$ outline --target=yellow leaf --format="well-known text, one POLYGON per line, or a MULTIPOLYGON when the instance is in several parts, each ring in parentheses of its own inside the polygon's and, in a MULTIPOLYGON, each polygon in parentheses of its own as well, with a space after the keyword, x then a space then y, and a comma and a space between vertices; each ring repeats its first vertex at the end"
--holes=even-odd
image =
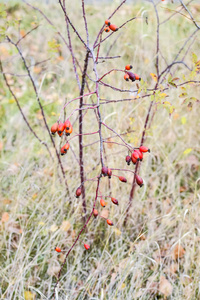
POLYGON ((61 227, 59 228, 63 231, 68 231, 70 229, 71 225, 69 221, 63 221, 61 227))
POLYGON ((116 235, 119 235, 117 236, 121 235, 121 231, 119 229, 115 228, 114 229, 114 233, 115 231, 116 235))
POLYGON ((188 148, 182 153, 185 155, 189 154, 192 150, 192 148, 188 148))
POLYGON ((35 298, 35 294, 29 291, 25 291, 24 294, 24 299, 27 300, 34 300, 35 298))
POLYGON ((37 193, 36 193, 32 195, 32 199, 35 200, 37 197, 37 193))
POLYGON ((2 222, 8 222, 9 218, 9 214, 6 212, 4 212, 1 219, 2 222))
POLYGON ((46 224, 42 221, 41 221, 37 223, 39 224, 37 225, 41 225, 42 226, 46 224))
POLYGON ((11 104, 15 102, 15 100, 13 99, 9 99, 9 103, 11 104))
POLYGON ((157 82, 157 78, 156 74, 152 73, 150 73, 151 78, 152 77, 155 82, 157 82))
POLYGON ((52 232, 54 232, 58 229, 58 225, 57 227, 54 223, 50 228, 51 233, 52 232))
POLYGON ((165 93, 161 93, 160 96, 162 97, 166 97, 168 95, 165 93))
POLYGON ((186 117, 183 116, 181 119, 181 123, 184 125, 187 121, 186 117))
POLYGON ((56 113, 55 112, 51 112, 52 117, 53 116, 56 116, 56 113))
POLYGON ((123 282, 120 289, 121 289, 121 290, 125 288, 126 286, 125 282, 124 284, 123 282))

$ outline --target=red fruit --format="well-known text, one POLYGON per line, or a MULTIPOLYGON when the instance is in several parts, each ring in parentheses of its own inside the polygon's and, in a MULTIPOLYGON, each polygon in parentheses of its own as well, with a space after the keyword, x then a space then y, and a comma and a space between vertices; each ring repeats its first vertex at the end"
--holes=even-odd
POLYGON ((111 220, 107 219, 107 224, 111 226, 113 226, 113 222, 111 220))
POLYGON ((112 175, 112 170, 108 168, 107 174, 110 179, 112 175))
POLYGON ((127 165, 130 165, 131 159, 131 158, 128 154, 125 159, 127 163, 127 165))
POLYGON ((59 134, 60 134, 64 131, 65 127, 63 123, 60 123, 58 126, 58 131, 57 129, 58 133, 59 134))
POLYGON ((61 137, 63 134, 63 132, 59 133, 57 130, 58 135, 61 137))
POLYGON ((127 72, 127 74, 128 74, 130 79, 132 82, 136 80, 134 73, 130 72, 127 72))
POLYGON ((111 24, 110 21, 111 20, 107 20, 106 19, 105 24, 109 26, 111 24))
POLYGON ((76 191, 76 198, 79 198, 82 192, 81 187, 78 187, 76 191))
POLYGON ((73 129, 72 124, 71 126, 66 128, 65 131, 66 135, 68 136, 72 133, 73 129), (67 128, 68 128, 68 129, 67 130, 67 128))
POLYGON ((133 154, 132 152, 132 157, 133 157, 137 160, 139 161, 140 159, 138 152, 134 150, 133 154))
POLYGON ((131 155, 131 159, 133 164, 136 164, 137 163, 137 159, 134 157, 132 156, 134 155, 131 155))
POLYGON ((141 188, 143 185, 143 179, 138 175, 136 175, 136 182, 141 188))
POLYGON ((112 31, 117 31, 119 29, 116 25, 112 24, 110 24, 109 27, 112 31))
POLYGON ((139 149, 140 151, 145 153, 146 152, 150 152, 150 149, 144 146, 141 146, 139 149))
POLYGON ((70 130, 68 129, 72 126, 70 121, 67 119, 64 124, 65 128, 65 129, 70 130))
POLYGON ((105 166, 103 166, 102 169, 102 174, 105 176, 109 175, 108 174, 108 168, 105 166))
POLYGON ((105 207, 106 205, 105 201, 102 199, 100 199, 100 203, 102 207, 105 207))
POLYGON ((88 250, 90 249, 90 246, 88 244, 84 244, 85 249, 88 250))
POLYGON ((125 177, 121 176, 118 177, 121 182, 125 182, 126 184, 127 180, 125 177))
POLYGON ((109 32, 110 30, 110 29, 107 25, 104 30, 105 32, 109 32))
POLYGON ((137 151, 139 156, 140 161, 144 160, 143 159, 143 154, 139 149, 135 149, 136 153, 137 151))
POLYGON ((66 152, 64 146, 63 146, 60 151, 62 156, 66 154, 66 152))
POLYGON ((118 205, 119 204, 117 199, 112 197, 111 196, 111 201, 116 205, 118 205))
POLYGON ((125 68, 127 70, 129 70, 133 68, 132 65, 126 65, 125 68))
POLYGON ((125 72, 124 79, 127 81, 129 81, 130 78, 128 74, 126 73, 125 72))
POLYGON ((94 217, 96 218, 98 215, 98 210, 96 209, 94 209, 93 212, 94 217))
POLYGON ((58 247, 56 247, 55 250, 57 252, 61 252, 61 249, 58 247))
POLYGON ((67 143, 61 148, 63 148, 65 153, 67 153, 67 149, 68 150, 70 146, 69 143, 67 143))
POLYGON ((139 75, 135 73, 134 72, 135 78, 135 80, 139 80, 140 82, 141 79, 139 75))
POLYGON ((51 132, 53 136, 57 131, 58 129, 58 123, 57 122, 53 124, 51 128, 51 132))

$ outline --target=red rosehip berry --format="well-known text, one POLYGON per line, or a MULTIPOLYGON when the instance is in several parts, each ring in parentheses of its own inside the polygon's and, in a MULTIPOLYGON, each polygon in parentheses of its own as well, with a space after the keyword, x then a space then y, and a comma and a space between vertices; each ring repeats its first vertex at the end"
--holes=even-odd
POLYGON ((136 175, 136 182, 141 188, 143 185, 143 179, 138 175, 136 175))
POLYGON ((90 246, 88 244, 84 244, 85 249, 88 250, 90 249, 90 246))
POLYGON ((71 126, 66 128, 65 130, 66 136, 69 136, 73 131, 73 129, 72 124, 71 126), (68 129, 67 130, 67 128, 68 128, 68 129))
POLYGON ((112 31, 117 31, 119 29, 116 25, 112 24, 110 24, 109 27, 112 31))
POLYGON ((95 218, 98 216, 98 210, 96 209, 94 209, 93 214, 95 218))
POLYGON ((113 226, 114 225, 112 221, 108 219, 107 218, 107 223, 109 226, 113 226))
POLYGON ((128 154, 125 159, 128 166, 129 164, 130 166, 131 158, 128 154))
POLYGON ((57 122, 53 124, 51 128, 51 131, 52 135, 55 135, 56 131, 57 133, 58 127, 58 123, 57 122))
POLYGON ((135 80, 139 80, 140 82, 141 78, 138 74, 134 73, 135 77, 135 80))
POLYGON ((127 81, 129 81, 130 78, 128 74, 126 73, 125 72, 124 79, 127 81))
POLYGON ((111 201, 116 205, 118 205, 119 204, 117 199, 112 197, 111 196, 111 201))
POLYGON ((133 154, 132 152, 132 157, 134 157, 138 162, 140 159, 138 152, 134 150, 133 154))
POLYGON ((76 198, 79 198, 82 192, 81 187, 78 187, 76 191, 76 198))
POLYGON ((62 156, 66 154, 66 152, 64 146, 63 146, 60 151, 62 156))
POLYGON ((66 143, 62 148, 63 148, 65 153, 67 153, 67 149, 68 151, 70 146, 69 143, 66 143))
POLYGON ((140 151, 146 153, 146 152, 150 152, 150 149, 148 147, 142 146, 139 148, 140 151))
POLYGON ((56 247, 55 250, 57 252, 61 252, 61 249, 58 247, 56 247))
POLYGON ((106 19, 105 24, 109 26, 111 24, 110 21, 111 20, 107 20, 106 19))
POLYGON ((100 199, 100 203, 102 207, 105 207, 106 206, 106 202, 102 199, 100 199))
POLYGON ((102 174, 105 176, 109 175, 108 174, 108 168, 105 166, 103 166, 102 169, 102 174))
POLYGON ((65 128, 64 124, 62 123, 61 122, 58 126, 58 131, 57 129, 58 133, 58 134, 62 134, 65 128))
POLYGON ((140 161, 144 160, 143 159, 143 154, 139 149, 135 149, 136 153, 137 151, 139 156, 140 161))
POLYGON ((126 177, 120 176, 118 177, 120 181, 126 183, 127 181, 127 179, 125 178, 126 177))
POLYGON ((132 65, 126 65, 125 68, 127 70, 129 70, 133 68, 132 65))
POLYGON ((134 157, 132 156, 134 155, 131 155, 131 159, 133 164, 135 165, 137 163, 137 159, 134 157))
POLYGON ((109 32, 110 30, 110 29, 107 25, 104 30, 105 32, 109 32))
POLYGON ((108 177, 111 178, 112 174, 112 170, 108 168, 107 173, 108 177))

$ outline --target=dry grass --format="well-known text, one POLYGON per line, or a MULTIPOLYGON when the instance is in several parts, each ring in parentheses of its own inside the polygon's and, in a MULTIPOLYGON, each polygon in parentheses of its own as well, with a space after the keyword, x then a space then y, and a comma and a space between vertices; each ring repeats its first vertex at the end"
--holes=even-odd
MULTIPOLYGON (((192 109, 182 102, 185 98, 178 97, 183 92, 187 92, 188 97, 199 97, 198 86, 187 85, 185 90, 171 87, 165 99, 175 106, 175 111, 171 116, 163 106, 154 108, 155 114, 147 134, 146 144, 151 148, 151 153, 146 155, 140 172, 145 181, 145 187, 136 189, 130 216, 126 228, 123 224, 132 181, 132 174, 126 174, 128 184, 119 184, 117 178, 112 178, 110 191, 106 179, 102 180, 101 191, 105 196, 111 194, 119 200, 119 207, 114 207, 109 201, 105 211, 114 222, 114 227, 107 227, 103 219, 98 218, 89 222, 88 231, 83 234, 68 259, 59 287, 59 299, 162 299, 166 298, 173 299, 199 299, 199 272, 198 263, 200 259, 199 174, 199 136, 200 132, 199 115, 199 104, 194 101, 192 109), (90 251, 86 252, 82 242, 88 242, 91 246, 90 251)), ((64 183, 59 178, 57 164, 52 162, 45 148, 35 140, 22 119, 17 108, 1 77, 0 88, 0 140, 1 216, 8 219, 1 222, 0 261, 1 299, 48 299, 52 292, 63 256, 54 252, 55 245, 68 250, 82 225, 82 202, 74 197, 70 204, 66 195, 64 183)), ((38 13, 16 2, 15 10, 10 10, 9 18, 21 17, 21 27, 26 33, 33 25, 33 21, 42 25, 22 42, 21 48, 31 64, 50 57, 48 50, 48 42, 54 38, 60 43, 60 54, 53 54, 51 61, 32 69, 40 94, 49 126, 55 122, 65 101, 77 96, 78 92, 72 67, 70 54, 56 34, 56 29, 51 28, 38 13)), ((110 55, 122 55, 119 59, 107 61, 98 65, 98 73, 102 74, 115 67, 122 69, 129 61, 133 64, 135 72, 141 75, 148 88, 152 88, 154 84, 149 72, 155 73, 156 24, 153 10, 151 4, 144 3, 135 5, 125 5, 112 20, 119 25, 132 16, 145 14, 149 16, 149 25, 140 19, 129 24, 102 45, 101 55, 106 52, 114 39, 119 34, 118 41, 111 51, 110 55)), ((101 106, 102 119, 119 133, 134 130, 134 132, 125 136, 126 141, 137 146, 140 140, 150 98, 145 98, 122 103, 114 103, 101 106)), ((187 38, 195 29, 191 21, 178 14, 161 28, 160 41, 162 54, 169 64, 187 38)), ((40 137, 50 145, 49 139, 31 86, 27 77, 15 77, 7 75, 31 124, 40 137)), ((88 23, 92 41, 104 20, 117 5, 87 6, 88 23)), ((1 55, 6 71, 11 73, 26 74, 13 47, 1 42, 0 47, 1 55)), ((84 148, 85 171, 88 179, 99 174, 99 144, 84 148)), ((62 158, 72 196, 79 183, 79 167, 73 152, 62 158)), ((126 168, 124 158, 127 153, 126 148, 114 145, 105 144, 107 164, 112 168, 126 168)), ((66 36, 65 23, 58 5, 39 5, 52 20, 56 27, 66 36)), ((85 37, 80 10, 77 2, 70 1, 70 15, 81 35, 85 37)), ((113 73, 104 80, 114 86, 127 89, 133 85, 124 81, 121 73, 113 73)), ((89 110, 84 118, 84 133, 98 130, 94 112, 89 110)), ((101 86, 101 97, 108 99, 130 98, 131 93, 119 93, 101 86)), ((192 53, 199 54, 199 35, 198 33, 184 61, 193 69, 192 53)), ((86 186, 87 208, 90 213, 94 197, 96 184, 89 182, 86 186)), ((181 82, 191 78, 190 72, 183 66, 179 66, 174 76, 179 77, 181 82)), ((73 35, 74 52, 83 66, 84 51, 73 35)), ((177 8, 175 4, 163 4, 158 6, 161 20, 172 14, 163 7, 177 8)), ((70 146, 78 157, 78 139, 73 139, 70 146)), ((98 136, 84 136, 84 145, 97 140, 98 136)), ((196 17, 200 9, 198 5, 192 4, 191 9, 196 17)), ((72 118, 74 122, 74 133, 78 132, 78 124, 75 113, 72 118)), ((66 112, 66 117, 76 107, 77 103, 73 103, 66 112)), ((17 33, 12 28, 9 33, 16 41, 17 33)), ((107 137, 113 134, 104 129, 103 136, 107 137)), ((165 68, 165 63, 161 58, 160 69, 165 68)), ((91 64, 89 74, 94 78, 91 64)), ((56 142, 59 148, 60 140, 56 136, 56 142)), ((95 88, 91 83, 91 91, 95 88)))

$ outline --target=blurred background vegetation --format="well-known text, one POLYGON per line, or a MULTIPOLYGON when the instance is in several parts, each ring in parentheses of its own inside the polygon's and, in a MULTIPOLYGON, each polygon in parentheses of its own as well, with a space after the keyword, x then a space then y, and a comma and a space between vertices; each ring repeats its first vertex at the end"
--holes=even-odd
MULTIPOLYGON (((200 299, 198 262, 200 258, 199 175, 200 150, 199 143, 200 130, 199 117, 199 84, 189 84, 178 87, 169 84, 170 74, 162 86, 169 89, 155 101, 145 144, 151 149, 151 153, 146 155, 139 171, 145 182, 143 189, 136 188, 130 215, 126 227, 123 225, 132 182, 132 173, 120 174, 127 176, 128 184, 120 184, 115 176, 109 183, 106 179, 101 182, 102 195, 111 195, 119 200, 119 207, 113 206, 109 199, 105 208, 97 207, 102 215, 114 221, 114 227, 108 227, 102 218, 93 219, 72 252, 67 261, 60 284, 59 294, 61 299, 200 299), (84 241, 92 246, 89 251, 84 250, 84 241)), ((0 79, 0 212, 1 246, 0 263, 1 299, 48 299, 52 292, 64 255, 55 253, 54 249, 57 245, 66 251, 71 246, 82 225, 82 201, 73 196, 79 183, 78 139, 74 138, 70 144, 70 151, 62 159, 73 202, 68 199, 58 168, 56 158, 53 163, 45 148, 32 135, 23 120, 12 96, 9 92, 1 74, 0 79)), ((28 120, 40 138, 48 144, 52 152, 51 145, 35 95, 25 69, 15 48, 3 39, 7 35, 15 42, 37 25, 35 30, 20 42, 20 48, 26 58, 35 81, 49 126, 56 122, 65 103, 79 94, 69 50, 57 34, 58 30, 67 39, 65 20, 57 1, 31 1, 55 24, 51 27, 41 14, 20 1, 1 1, 0 11, 2 15, 0 20, 1 32, 0 55, 8 81, 16 95, 28 120)), ((111 20, 118 25, 135 16, 139 17, 114 34, 102 44, 100 55, 122 56, 115 59, 101 61, 97 67, 100 76, 113 68, 123 69, 127 63, 133 64, 133 70, 142 77, 142 96, 147 88, 154 88, 155 82, 150 73, 155 73, 156 33, 156 18, 152 3, 145 1, 128 1, 111 20)), ((120 93, 104 86, 99 87, 102 101, 126 98, 133 98, 128 102, 101 104, 102 120, 123 136, 125 140, 135 146, 139 145, 146 115, 151 99, 135 97, 136 84, 124 81, 122 73, 117 72, 105 77, 105 82, 120 89, 129 89, 129 92, 120 93)), ((185 15, 177 14, 160 27, 160 69, 171 63, 179 50, 195 29, 194 24, 188 19, 186 11, 180 11, 185 15)), ((199 31, 191 39, 180 56, 188 66, 176 65, 171 69, 177 85, 189 80, 200 80, 197 65, 200 58, 199 50, 200 44, 199 31)), ((120 1, 87 1, 86 11, 91 45, 106 18, 115 10, 120 1)), ((86 178, 92 178, 100 173, 99 144, 87 145, 98 140, 97 135, 84 136, 84 159, 86 178)), ((125 162, 126 148, 113 144, 105 144, 105 160, 111 168, 127 168, 125 162)), ((86 40, 80 1, 66 1, 70 18, 82 37, 86 40)), ((162 1, 157 5, 161 23, 180 8, 177 2, 162 1)), ((83 132, 97 131, 98 127, 93 110, 89 110, 84 117, 83 132)), ((74 53, 83 69, 85 50, 71 30, 74 53)), ((95 193, 96 184, 89 181, 86 185, 87 212, 91 211, 95 193)), ((200 1, 192 1, 189 7, 199 25, 200 1)), ((78 114, 73 114, 74 135, 78 132, 78 114)), ((65 118, 78 106, 74 101, 65 112, 65 118)), ((104 128, 102 137, 112 137, 112 133, 104 128)), ((58 136, 54 138, 58 149, 63 142, 58 136)), ((90 61, 88 75, 94 78, 94 72, 90 61)), ((96 101, 95 97, 89 97, 86 102, 96 101)), ((89 81, 90 89, 94 91, 94 83, 89 81)), ((119 141, 114 137, 108 141, 119 141)))

